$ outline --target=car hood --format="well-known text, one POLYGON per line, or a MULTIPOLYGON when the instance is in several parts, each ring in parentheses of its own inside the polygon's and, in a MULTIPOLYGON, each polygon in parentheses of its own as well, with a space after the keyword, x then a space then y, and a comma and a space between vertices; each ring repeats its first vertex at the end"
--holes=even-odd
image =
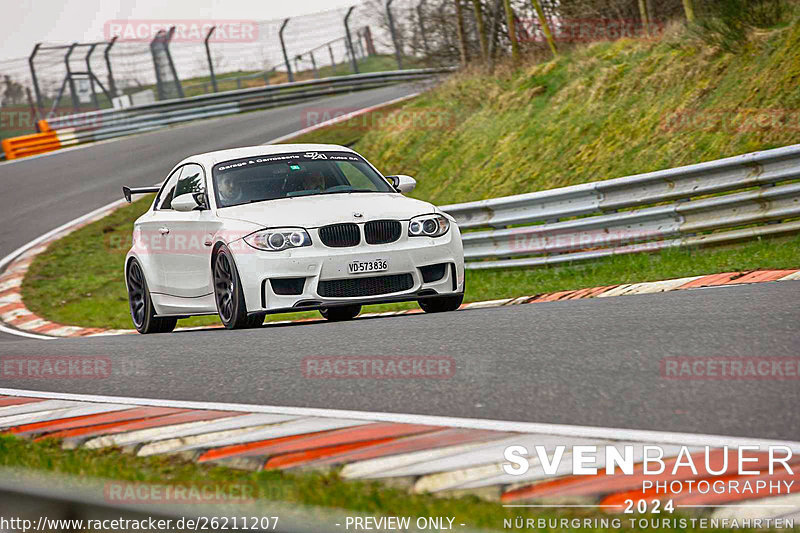
POLYGON ((339 222, 365 222, 370 220, 387 219, 405 220, 420 215, 438 211, 432 204, 403 196, 398 193, 344 193, 338 194, 298 197, 272 200, 218 209, 217 213, 220 218, 248 222, 264 227, 294 227, 313 228, 339 222), (354 213, 360 213, 362 217, 356 217, 354 213))

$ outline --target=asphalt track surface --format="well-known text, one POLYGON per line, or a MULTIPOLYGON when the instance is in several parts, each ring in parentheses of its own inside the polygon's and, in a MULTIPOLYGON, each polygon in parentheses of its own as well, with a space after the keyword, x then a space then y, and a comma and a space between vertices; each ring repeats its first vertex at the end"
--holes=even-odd
MULTIPOLYGON (((86 394, 395 412, 794 440, 800 440, 800 388, 797 380, 745 381, 690 381, 666 379, 660 373, 664 357, 783 357, 800 355, 800 282, 783 282, 634 296, 570 301, 446 313, 363 319, 348 323, 318 323, 272 326, 237 332, 214 330, 151 336, 124 336, 40 341, 0 335, 0 355, 91 355, 111 358, 113 372, 108 379, 58 380, 17 380, 0 377, 0 387, 86 394), (308 379, 301 370, 307 356, 452 356, 457 371, 449 379, 308 379)), ((302 127, 302 110, 312 103, 173 128, 16 163, 0 165, 0 257, 51 229, 119 197, 120 185, 148 185, 160 180, 174 163, 192 153, 264 142, 302 127)), ((419 88, 405 85, 326 99, 320 106, 365 107, 413 92, 419 88)))

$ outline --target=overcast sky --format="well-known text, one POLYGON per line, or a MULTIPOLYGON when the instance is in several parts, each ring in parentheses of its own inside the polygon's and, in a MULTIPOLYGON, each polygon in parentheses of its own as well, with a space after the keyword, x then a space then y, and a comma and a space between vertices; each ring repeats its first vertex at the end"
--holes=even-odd
POLYGON ((0 60, 4 60, 28 56, 35 42, 66 43, 81 40, 85 41, 102 40, 104 24, 108 20, 131 19, 239 19, 271 20, 360 4, 362 0, 116 0, 32 0, 24 1, 6 0, 3 7, 2 38, 2 52, 0 60))

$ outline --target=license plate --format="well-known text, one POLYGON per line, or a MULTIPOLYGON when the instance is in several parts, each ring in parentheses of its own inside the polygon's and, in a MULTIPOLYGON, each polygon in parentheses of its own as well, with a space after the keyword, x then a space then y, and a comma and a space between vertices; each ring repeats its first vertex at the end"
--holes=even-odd
POLYGON ((384 259, 377 259, 369 261, 354 261, 348 264, 348 270, 349 274, 355 274, 384 271, 388 270, 388 261, 384 259))

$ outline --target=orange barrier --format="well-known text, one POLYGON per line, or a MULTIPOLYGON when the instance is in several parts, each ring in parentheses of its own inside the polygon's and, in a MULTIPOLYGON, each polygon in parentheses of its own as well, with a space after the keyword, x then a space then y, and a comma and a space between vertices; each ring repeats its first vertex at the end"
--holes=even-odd
POLYGON ((46 132, 4 139, 2 142, 2 147, 8 160, 39 154, 60 149, 61 145, 56 132, 51 130, 46 132))

